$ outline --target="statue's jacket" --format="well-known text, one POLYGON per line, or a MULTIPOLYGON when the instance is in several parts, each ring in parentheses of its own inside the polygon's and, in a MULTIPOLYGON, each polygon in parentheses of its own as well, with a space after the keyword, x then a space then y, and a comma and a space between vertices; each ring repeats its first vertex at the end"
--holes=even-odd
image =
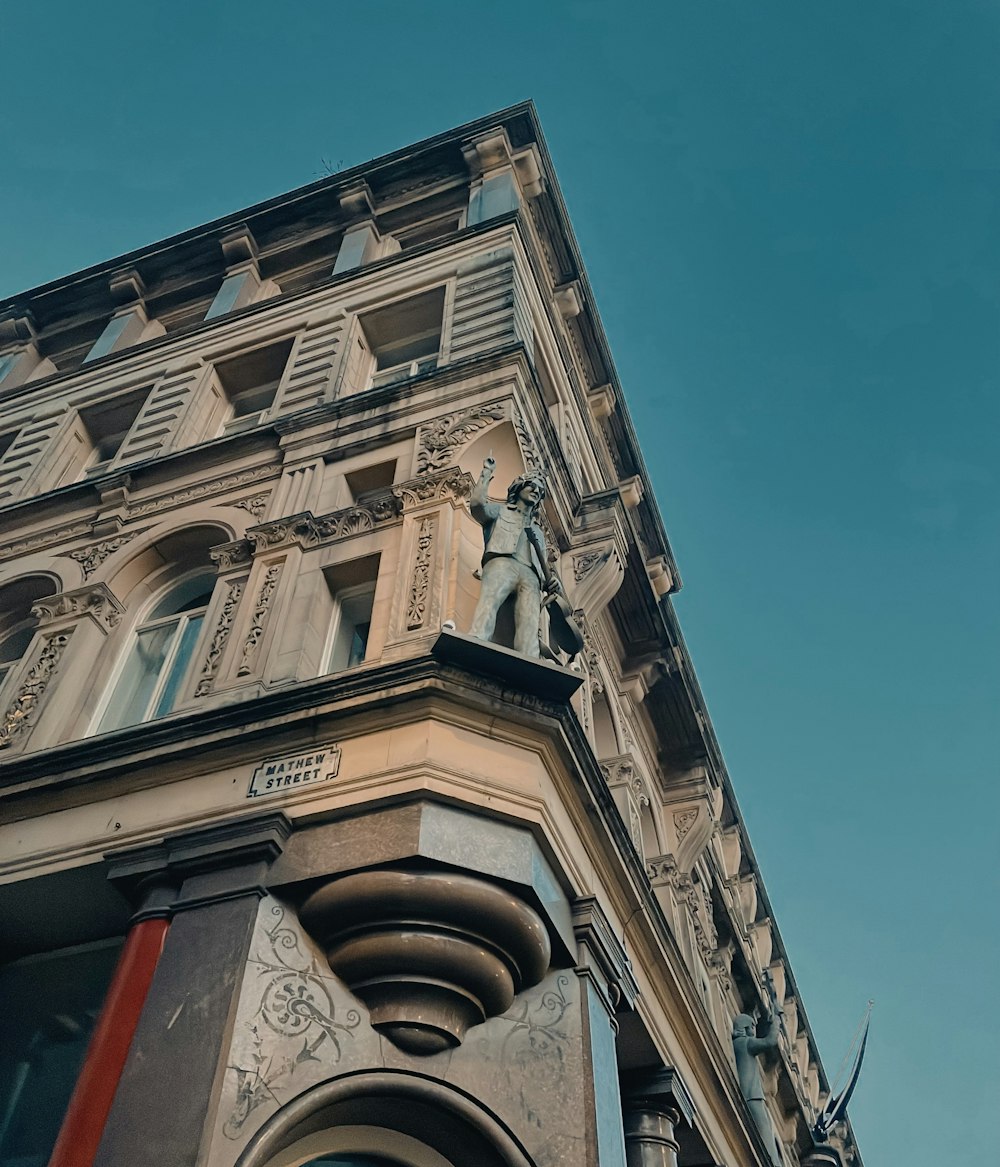
POLYGON ((484 551, 482 562, 484 567, 490 560, 500 557, 512 558, 533 571, 542 584, 546 578, 546 573, 542 562, 539 557, 539 547, 544 554, 545 540, 541 528, 531 520, 530 516, 513 505, 472 498, 471 507, 472 515, 484 529, 484 551))

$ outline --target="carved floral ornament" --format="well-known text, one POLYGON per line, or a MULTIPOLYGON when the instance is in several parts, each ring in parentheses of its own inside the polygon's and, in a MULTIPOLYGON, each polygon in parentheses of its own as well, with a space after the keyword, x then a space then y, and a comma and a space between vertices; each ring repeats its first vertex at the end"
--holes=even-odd
POLYGON ((16 695, 6 710, 0 723, 0 749, 9 747, 13 741, 27 726, 29 719, 36 710, 70 640, 73 629, 48 637, 42 644, 32 664, 20 685, 16 695))
POLYGON ((445 415, 421 427, 417 455, 417 471, 421 475, 448 467, 453 464, 455 455, 460 447, 465 445, 474 434, 487 427, 507 419, 509 410, 507 402, 494 402, 489 404, 445 415))
POLYGON ((236 611, 245 588, 245 579, 229 581, 226 597, 217 623, 212 638, 195 692, 196 697, 204 696, 211 692, 223 653, 234 623, 236 611))
POLYGON ((124 608, 105 584, 100 583, 52 596, 44 597, 36 601, 31 608, 31 613, 42 627, 64 618, 79 618, 88 614, 106 632, 115 627, 120 621, 124 608))
POLYGON ((241 661, 236 675, 243 676, 251 674, 260 643, 263 638, 273 599, 283 567, 283 563, 275 563, 268 567, 258 595, 248 631, 243 644, 241 661))
POLYGON ((426 515, 421 519, 417 537, 417 545, 413 568, 412 579, 408 598, 406 627, 409 632, 423 627, 427 616, 427 603, 430 591, 430 579, 433 543, 435 534, 436 520, 432 515, 426 515))
POLYGON ((141 533, 137 530, 117 535, 110 539, 102 540, 92 545, 69 552, 68 555, 80 565, 85 580, 99 568, 110 555, 117 551, 141 533))

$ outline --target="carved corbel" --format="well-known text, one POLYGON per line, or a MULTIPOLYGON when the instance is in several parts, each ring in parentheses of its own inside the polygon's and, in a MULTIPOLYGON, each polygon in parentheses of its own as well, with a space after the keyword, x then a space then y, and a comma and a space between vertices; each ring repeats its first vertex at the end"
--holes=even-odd
POLYGON ((696 766, 681 778, 672 777, 669 787, 662 791, 667 838, 676 857, 679 869, 683 872, 690 872, 708 845, 718 824, 714 782, 706 766, 696 766))
POLYGON ((627 827, 637 853, 642 857, 645 851, 642 831, 642 811, 651 805, 651 797, 648 783, 632 754, 627 753, 600 760, 600 766, 624 823, 627 827))
POLYGON ((614 391, 609 384, 604 384, 589 390, 587 394, 587 403, 593 421, 598 422, 610 416, 616 406, 616 399, 614 391))
POLYGON ((639 996, 639 988, 627 953, 595 897, 582 897, 573 904, 573 928, 579 947, 580 963, 577 972, 586 970, 595 982, 610 1015, 634 1008, 639 996))
POLYGON ((9 346, 15 351, 0 355, 0 381, 6 389, 57 371, 55 365, 49 360, 41 356, 36 341, 35 320, 29 308, 12 304, 0 312, 0 350, 9 346))
POLYGON ((575 518, 571 556, 572 570, 572 598, 575 607, 584 610, 592 621, 604 610, 618 592, 624 580, 628 546, 627 534, 617 490, 608 490, 587 495, 582 499, 575 518))
POLYGON ((118 624, 125 609, 106 584, 102 582, 79 588, 53 596, 42 597, 33 604, 31 612, 41 628, 49 628, 62 623, 69 625, 87 616, 106 634, 118 624))
POLYGON ((225 278, 205 318, 211 319, 242 308, 280 292, 278 285, 269 280, 262 280, 258 260, 258 247, 249 226, 243 222, 225 232, 219 240, 225 264, 225 278))
POLYGON ((372 1026, 409 1054, 428 1055, 459 1045, 470 1027, 507 1011, 517 994, 541 981, 549 965, 551 949, 544 923, 535 911, 510 891, 479 877, 445 871, 394 868, 360 871, 333 880, 311 894, 299 910, 302 924, 324 950, 331 968, 369 1008, 372 1026))

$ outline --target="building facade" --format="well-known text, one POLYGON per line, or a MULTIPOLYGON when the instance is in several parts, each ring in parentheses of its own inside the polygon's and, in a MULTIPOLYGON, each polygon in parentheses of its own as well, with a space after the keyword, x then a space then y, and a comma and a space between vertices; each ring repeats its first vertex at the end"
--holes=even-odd
POLYGON ((15 298, 0 306, 0 968, 8 1016, 0 1076, 0 1166, 282 1167, 324 1165, 686 1167, 862 1163, 846 1120, 824 1141, 811 1132, 830 1091, 670 600, 681 584, 535 114, 524 104, 15 298), (541 550, 499 610, 491 643, 467 634, 500 546, 484 554, 481 495, 503 517, 507 483, 542 476, 545 500, 533 513, 541 550), (543 596, 538 657, 523 635, 543 596))

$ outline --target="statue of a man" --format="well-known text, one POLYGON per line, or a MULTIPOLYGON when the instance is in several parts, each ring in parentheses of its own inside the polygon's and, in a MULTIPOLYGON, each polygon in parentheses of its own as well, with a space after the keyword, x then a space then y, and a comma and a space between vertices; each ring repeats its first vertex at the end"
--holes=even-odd
POLYGON ((755 1123, 770 1154, 773 1167, 783 1167, 783 1158, 766 1106, 764 1089, 758 1059, 763 1053, 777 1048, 779 1027, 778 1019, 774 1013, 769 1013, 765 1033, 757 1037, 754 1018, 746 1014, 739 1014, 734 1018, 732 1036, 738 1078, 741 1092, 749 1107, 755 1123))
POLYGON ((535 659, 540 656, 539 633, 542 593, 559 593, 562 585, 549 567, 544 534, 534 519, 546 493, 544 479, 537 472, 520 475, 508 487, 506 505, 491 501, 488 492, 495 468, 495 459, 488 457, 471 496, 471 514, 484 529, 484 550, 481 575, 482 587, 470 630, 471 636, 487 641, 492 639, 499 609, 510 595, 515 594, 515 650, 535 659))

